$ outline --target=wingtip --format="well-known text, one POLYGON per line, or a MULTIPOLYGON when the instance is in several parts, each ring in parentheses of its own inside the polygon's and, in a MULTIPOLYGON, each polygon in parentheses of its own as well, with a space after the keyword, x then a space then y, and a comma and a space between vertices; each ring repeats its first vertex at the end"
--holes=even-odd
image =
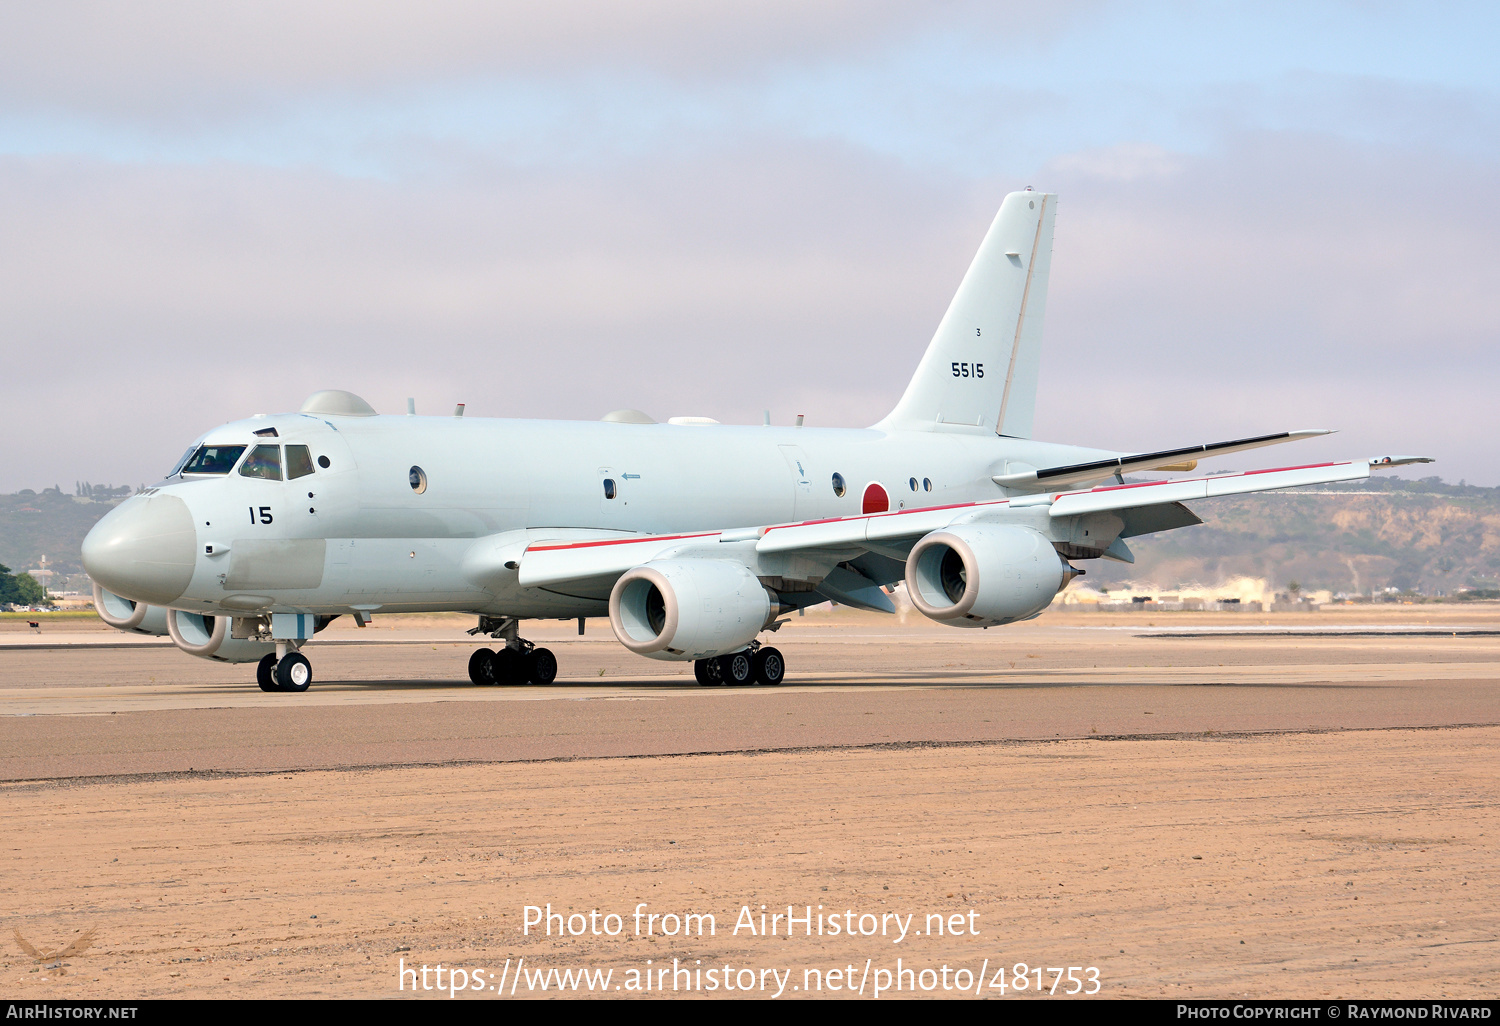
POLYGON ((1371 458, 1369 462, 1372 469, 1430 463, 1436 462, 1435 458, 1416 456, 1384 456, 1371 458))
POLYGON ((1292 439, 1321 436, 1337 433, 1337 429, 1298 429, 1287 432, 1292 439))

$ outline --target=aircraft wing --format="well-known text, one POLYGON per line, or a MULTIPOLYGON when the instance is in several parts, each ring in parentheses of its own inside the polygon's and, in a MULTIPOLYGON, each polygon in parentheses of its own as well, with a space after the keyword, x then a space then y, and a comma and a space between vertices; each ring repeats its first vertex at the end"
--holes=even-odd
POLYGON ((635 566, 694 542, 714 542, 733 532, 715 532, 586 540, 551 540, 535 542, 527 547, 520 561, 518 583, 524 587, 544 587, 584 580, 614 577, 635 566))
POLYGON ((900 559, 920 537, 961 521, 979 519, 1011 509, 1045 507, 1052 518, 1178 503, 1188 500, 1366 479, 1373 469, 1433 461, 1422 457, 1383 457, 1186 479, 1068 490, 993 500, 815 521, 686 534, 603 539, 537 541, 526 549, 519 568, 519 584, 529 587, 553 587, 572 582, 609 580, 644 562, 669 555, 697 558, 737 558, 727 543, 752 543, 758 556, 785 553, 833 553, 841 560, 867 551, 900 559))
POLYGON ((1168 469, 1193 470, 1199 458, 1232 453, 1332 433, 1325 429, 1302 429, 1156 452, 1127 455, 1108 459, 994 476, 995 483, 1008 488, 1045 489, 1105 478, 1139 470, 1168 469))

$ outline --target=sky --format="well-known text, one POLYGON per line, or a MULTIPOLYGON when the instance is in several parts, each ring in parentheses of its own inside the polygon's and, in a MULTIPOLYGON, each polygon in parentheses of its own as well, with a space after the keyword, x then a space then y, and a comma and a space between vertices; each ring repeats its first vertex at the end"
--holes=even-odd
POLYGON ((1444 480, 1499 486, 1500 296, 1500 9, 1493 4, 996 2, 864 0, 448 2, 143 3, 0 4, 0 395, 12 425, 0 461, 0 489, 157 481, 208 427, 254 413, 294 410, 316 389, 349 388, 384 412, 447 413, 464 401, 470 415, 593 419, 620 407, 746 423, 873 424, 896 403, 1005 192, 1029 186, 1059 193, 1036 437, 1138 452, 1296 428, 1337 428, 1331 437, 1214 461, 1214 470, 1391 454, 1432 455, 1444 480))

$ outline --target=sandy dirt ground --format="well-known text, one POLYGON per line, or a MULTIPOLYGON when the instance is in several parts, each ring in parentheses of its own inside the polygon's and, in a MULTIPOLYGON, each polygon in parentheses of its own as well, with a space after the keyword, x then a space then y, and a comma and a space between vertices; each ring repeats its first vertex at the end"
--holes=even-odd
POLYGON ((553 688, 477 689, 460 680, 469 642, 450 618, 408 619, 365 632, 332 628, 312 653, 319 680, 306 695, 261 694, 245 672, 74 623, 0 635, 0 930, 0 992, 15 997, 436 996, 440 962, 444 999, 461 969, 471 998, 542 996, 538 971, 614 971, 594 992, 626 996, 650 977, 653 994, 727 996, 725 978, 756 996, 872 996, 877 983, 998 997, 996 967, 1076 967, 1096 969, 1102 995, 1169 997, 1492 997, 1500 951, 1495 780, 1500 776, 1500 618, 1493 609, 1409 608, 1292 615, 1058 615, 1005 632, 962 632, 854 615, 794 620, 775 640, 788 655, 790 684, 777 689, 700 689, 675 667, 629 657, 594 623, 585 639, 555 627, 530 633, 559 653, 564 675, 553 688), (636 935, 635 909, 646 915, 712 914, 715 929, 702 935, 636 935), (523 933, 527 907, 550 903, 582 936, 523 933), (10 930, 47 952, 95 929, 87 951, 39 962, 23 954, 10 930), (786 936, 786 906, 812 910, 814 936, 786 936), (858 935, 830 934, 834 914, 858 935))

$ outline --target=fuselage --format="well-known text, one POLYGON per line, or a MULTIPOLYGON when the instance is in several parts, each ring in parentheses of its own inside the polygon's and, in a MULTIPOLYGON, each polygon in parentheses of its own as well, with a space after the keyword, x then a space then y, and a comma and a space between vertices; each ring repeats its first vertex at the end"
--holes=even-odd
POLYGON ((1097 450, 996 436, 991 430, 945 426, 929 431, 581 422, 442 417, 283 414, 231 422, 206 433, 196 444, 246 447, 228 473, 175 475, 123 503, 97 525, 85 545, 85 561, 96 581, 127 598, 203 612, 470 611, 523 618, 603 615, 603 597, 527 588, 492 572, 496 551, 513 545, 517 559, 537 539, 618 533, 659 535, 711 531, 858 515, 873 508, 910 509, 1003 498, 992 475, 1110 454, 1097 450), (277 446, 276 477, 244 475, 256 446, 277 446), (290 446, 306 446, 313 463, 292 481, 290 446), (150 584, 141 584, 142 566, 168 567, 150 584), (142 536, 156 537, 160 552, 131 549, 142 536), (476 544, 483 539, 487 572, 474 572, 476 544))

